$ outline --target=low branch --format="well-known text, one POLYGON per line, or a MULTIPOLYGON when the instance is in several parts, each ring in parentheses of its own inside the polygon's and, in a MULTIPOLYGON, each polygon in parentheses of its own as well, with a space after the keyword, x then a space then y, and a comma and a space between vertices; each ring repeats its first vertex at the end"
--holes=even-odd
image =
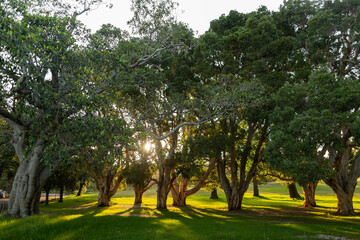
POLYGON ((12 122, 8 122, 11 124, 15 124, 14 123, 21 126, 25 126, 28 124, 26 124, 22 121, 16 118, 9 112, 5 109, 1 107, 0 108, 0 117, 4 117, 2 118, 7 119, 11 121, 12 122))
POLYGON ((210 163, 210 164, 207 170, 202 177, 196 186, 191 189, 185 192, 186 196, 190 196, 190 195, 194 194, 200 190, 204 185, 205 184, 208 177, 215 167, 216 159, 214 158, 210 163))

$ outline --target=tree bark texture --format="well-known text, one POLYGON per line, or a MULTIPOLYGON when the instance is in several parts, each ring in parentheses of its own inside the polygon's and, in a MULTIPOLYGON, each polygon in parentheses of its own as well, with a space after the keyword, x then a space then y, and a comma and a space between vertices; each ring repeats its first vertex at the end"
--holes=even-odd
MULTIPOLYGON (((220 181, 220 183, 225 193, 229 211, 236 210, 240 210, 241 208, 243 197, 256 173, 257 165, 260 160, 260 155, 261 149, 265 140, 265 133, 260 133, 260 137, 257 143, 254 156, 253 156, 250 169, 247 172, 246 170, 253 147, 252 146, 253 138, 257 129, 252 123, 248 123, 248 132, 244 148, 240 156, 238 155, 235 146, 235 142, 236 126, 234 121, 230 119, 230 138, 231 142, 230 151, 230 161, 228 161, 226 153, 218 153, 216 157, 218 174, 220 181), (227 168, 230 167, 230 176, 231 180, 228 179, 227 174, 227 168), (226 166, 227 162, 230 162, 229 166, 226 166)), ((226 130, 226 122, 222 120, 222 128, 226 130)))
POLYGON ((142 189, 140 189, 136 187, 134 187, 135 197, 135 199, 134 204, 138 204, 142 203, 142 199, 143 193, 142 189))
POLYGON ((32 149, 30 149, 25 158, 25 136, 26 134, 22 126, 12 123, 14 131, 13 136, 13 143, 15 150, 20 162, 20 164, 16 172, 8 205, 8 209, 7 216, 12 217, 26 217, 39 212, 38 207, 42 190, 47 180, 51 175, 49 167, 41 167, 40 159, 40 155, 43 151, 44 147, 44 143, 42 139, 38 139, 35 143, 32 149))
POLYGON ((171 187, 171 181, 172 183, 171 176, 171 171, 173 170, 166 166, 160 166, 159 172, 159 176, 157 194, 157 207, 155 207, 159 210, 167 210, 167 197, 171 187))
POLYGON ((80 183, 79 188, 76 196, 81 196, 83 187, 84 187, 85 183, 81 182, 80 183))
POLYGON ((157 192, 157 210, 167 210, 167 196, 171 189, 173 181, 175 180, 175 177, 171 177, 171 173, 173 172, 174 167, 174 163, 173 163, 178 140, 178 132, 174 132, 170 137, 170 149, 167 158, 164 159, 162 146, 160 140, 158 140, 155 142, 159 164, 159 178, 157 183, 158 187, 157 192))
POLYGON ((290 198, 299 198, 301 197, 298 192, 296 186, 297 185, 293 182, 294 183, 287 183, 288 191, 289 189, 289 194, 290 198))
POLYGON ((186 178, 182 176, 181 175, 180 181, 180 185, 178 184, 176 180, 173 182, 171 190, 172 195, 173 199, 173 206, 185 206, 186 204, 186 198, 189 196, 194 194, 200 190, 205 184, 208 177, 215 167, 216 159, 214 158, 210 163, 206 172, 205 172, 201 178, 194 187, 188 190, 187 188, 189 181, 190 180, 186 178))
POLYGON ((150 181, 145 187, 134 186, 135 199, 134 204, 138 204, 142 203, 142 197, 144 193, 148 190, 155 184, 157 183, 155 182, 150 181))
POLYGON ((317 182, 315 183, 310 183, 304 184, 306 183, 300 184, 302 187, 304 195, 304 202, 303 206, 309 208, 316 207, 315 192, 316 188, 318 183, 317 182))
POLYGON ((359 175, 360 169, 360 149, 352 158, 352 153, 353 147, 350 142, 351 133, 349 129, 344 126, 342 130, 343 134, 343 145, 344 147, 342 151, 337 151, 334 149, 329 148, 329 158, 333 169, 335 173, 334 177, 329 179, 325 179, 324 182, 333 189, 337 197, 338 201, 337 214, 346 216, 355 215, 355 212, 353 206, 353 195, 357 184, 357 180, 359 175))
POLYGON ((99 192, 98 199, 98 206, 101 207, 109 206, 111 198, 115 195, 118 189, 123 178, 122 172, 115 174, 111 173, 111 171, 108 172, 104 174, 100 173, 97 175, 93 176, 95 180, 97 188, 99 192))

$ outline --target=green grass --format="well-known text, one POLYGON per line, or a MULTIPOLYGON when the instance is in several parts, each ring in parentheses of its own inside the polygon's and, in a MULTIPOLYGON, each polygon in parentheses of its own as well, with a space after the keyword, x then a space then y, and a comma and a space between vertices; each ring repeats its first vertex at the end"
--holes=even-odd
MULTIPOLYGON (((24 219, 0 219, 0 239, 99 239, 321 239, 321 234, 336 237, 345 237, 349 239, 360 239, 360 216, 350 217, 340 217, 332 214, 336 209, 336 198, 330 189, 323 184, 319 185, 317 198, 318 208, 307 210, 301 207, 302 199, 289 199, 286 187, 276 182, 260 186, 261 197, 253 197, 251 192, 247 193, 244 199, 242 211, 229 213, 224 195, 220 193, 220 199, 216 200, 209 199, 210 192, 202 191, 187 199, 187 207, 179 208, 171 207, 172 199, 168 198, 169 210, 160 212, 155 209, 156 203, 156 190, 152 189, 145 194, 142 205, 133 206, 133 191, 121 191, 113 198, 112 206, 104 208, 97 207, 97 193, 86 194, 81 197, 72 196, 65 198, 64 203, 51 202, 49 206, 41 206, 41 215, 34 216, 24 219)), ((356 211, 360 213, 360 194, 356 193, 354 197, 354 204, 356 211)))

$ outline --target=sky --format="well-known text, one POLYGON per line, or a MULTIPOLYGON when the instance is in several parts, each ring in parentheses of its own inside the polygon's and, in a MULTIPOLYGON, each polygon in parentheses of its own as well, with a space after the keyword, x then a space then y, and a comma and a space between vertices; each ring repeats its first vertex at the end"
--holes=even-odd
MULTIPOLYGON (((262 5, 266 6, 270 10, 278 10, 283 1, 284 0, 173 0, 179 3, 178 10, 178 20, 186 23, 195 31, 200 35, 206 32, 210 25, 210 21, 218 18, 223 14, 227 15, 230 10, 237 10, 238 12, 247 13, 255 10, 262 5)), ((124 30, 128 30, 126 22, 131 19, 132 15, 130 10, 131 0, 112 0, 113 8, 109 9, 104 6, 101 6, 97 9, 81 16, 79 18, 86 26, 94 31, 98 30, 102 24, 110 23, 124 30)))

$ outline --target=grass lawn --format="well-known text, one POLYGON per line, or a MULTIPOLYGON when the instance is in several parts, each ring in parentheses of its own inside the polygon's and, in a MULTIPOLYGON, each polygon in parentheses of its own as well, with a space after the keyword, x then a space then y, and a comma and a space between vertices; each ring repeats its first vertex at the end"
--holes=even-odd
MULTIPOLYGON (((133 191, 121 191, 113 198, 112 206, 104 208, 97 208, 97 193, 84 194, 80 197, 70 196, 64 199, 64 203, 51 202, 49 206, 40 206, 41 215, 34 216, 24 219, 8 219, 0 218, 0 239, 87 239, 205 239, 324 239, 360 239, 360 215, 353 217, 343 217, 332 215, 336 210, 337 201, 332 191, 325 184, 320 184, 317 190, 317 203, 320 207, 310 210, 302 208, 302 200, 289 198, 286 187, 277 182, 260 186, 261 197, 252 197, 251 190, 246 194, 243 204, 243 210, 238 212, 227 212, 227 206, 225 196, 220 193, 220 199, 214 200, 209 199, 210 193, 203 190, 187 199, 188 206, 183 208, 170 207, 172 200, 170 194, 168 199, 169 211, 156 211, 156 188, 145 193, 142 205, 133 206, 133 191)), ((355 211, 360 213, 360 189, 358 188, 354 198, 355 211)))

